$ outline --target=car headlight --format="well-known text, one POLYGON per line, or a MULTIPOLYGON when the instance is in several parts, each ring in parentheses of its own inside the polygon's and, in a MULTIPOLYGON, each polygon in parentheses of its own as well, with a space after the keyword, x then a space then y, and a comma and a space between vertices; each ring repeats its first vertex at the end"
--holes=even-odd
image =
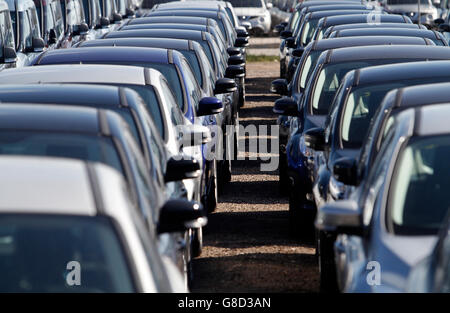
POLYGON ((260 17, 259 20, 262 24, 265 20, 265 18, 264 17, 260 17))
POLYGON ((310 158, 314 157, 314 150, 313 150, 306 146, 304 136, 302 135, 299 140, 299 152, 303 155, 308 158, 310 158))
POLYGON ((331 175, 329 183, 329 191, 332 198, 336 200, 341 199, 342 199, 345 193, 346 187, 343 183, 336 180, 333 175, 331 175))

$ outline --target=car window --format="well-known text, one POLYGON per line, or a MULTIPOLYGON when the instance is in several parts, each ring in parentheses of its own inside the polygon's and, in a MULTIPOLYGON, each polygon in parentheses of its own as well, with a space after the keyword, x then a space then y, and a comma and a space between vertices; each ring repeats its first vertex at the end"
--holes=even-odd
POLYGON ((51 10, 53 14, 55 22, 55 27, 54 27, 56 34, 57 38, 58 37, 64 32, 64 22, 63 18, 62 9, 60 2, 61 1, 52 1, 50 4, 51 10))
POLYGON ((199 61, 197 58, 195 51, 187 50, 182 50, 180 51, 183 55, 188 61, 190 65, 194 72, 196 78, 200 85, 204 87, 204 83, 199 61))
POLYGON ((229 0, 233 7, 257 7, 261 8, 262 6, 262 1, 260 0, 229 0))
POLYGON ((119 156, 111 139, 99 136, 71 133, 63 133, 41 132, 15 130, 13 131, 0 131, 0 154, 5 155, 21 155, 48 156, 72 158, 95 162, 100 162, 115 168, 124 175, 124 171, 119 156))
POLYGON ((26 11, 19 14, 21 22, 20 28, 21 34, 22 43, 24 46, 24 48, 31 48, 32 46, 32 40, 33 36, 28 11, 26 11))
POLYGON ((4 11, 0 12, 0 22, 2 41, 3 45, 7 47, 13 48, 15 49, 14 35, 13 30, 11 27, 11 15, 7 12, 9 11, 4 11))
POLYGON ((180 125, 184 124, 184 119, 183 114, 180 109, 176 102, 175 98, 167 80, 162 76, 160 77, 161 89, 161 97, 164 98, 164 102, 168 109, 170 113, 172 123, 175 125, 180 125))
POLYGON ((198 109, 198 103, 199 105, 201 95, 200 88, 196 79, 191 69, 191 68, 187 62, 186 59, 182 58, 181 60, 182 70, 183 74, 186 76, 185 80, 188 97, 190 97, 191 103, 194 107, 196 112, 198 109))
POLYGON ((450 188, 450 164, 447 159, 450 154, 450 135, 411 139, 398 158, 390 191, 388 215, 388 224, 394 233, 404 235, 417 235, 436 234, 441 227, 450 206, 450 200, 446 193, 450 188))
POLYGON ((3 215, 0 221, 0 260, 0 272, 4 273, 0 282, 0 292, 43 292, 47 293, 74 292, 136 292, 132 276, 121 241, 113 223, 108 218, 100 216, 90 217, 67 215, 3 215), (72 261, 80 263, 82 284, 78 286, 69 286, 66 282, 67 264, 72 261))
POLYGON ((214 70, 211 65, 208 61, 205 53, 203 49, 202 50, 201 48, 197 50, 199 60, 202 62, 202 66, 203 70, 205 73, 206 79, 209 80, 209 84, 207 84, 209 87, 209 91, 208 89, 204 90, 210 94, 213 94, 213 90, 215 85, 215 80, 216 82, 214 70))

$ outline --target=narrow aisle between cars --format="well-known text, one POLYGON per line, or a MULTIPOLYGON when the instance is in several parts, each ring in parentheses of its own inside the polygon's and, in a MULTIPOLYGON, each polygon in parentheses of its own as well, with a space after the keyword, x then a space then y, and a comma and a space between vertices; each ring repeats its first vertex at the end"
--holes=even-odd
MULTIPOLYGON (((315 250, 312 244, 299 242, 289 237, 288 228, 288 203, 286 198, 279 195, 278 188, 278 172, 260 172, 260 161, 247 160, 233 162, 233 174, 231 183, 225 187, 216 211, 209 216, 209 223, 205 230, 203 254, 194 261, 194 283, 192 292, 318 292, 319 288, 317 264, 315 257, 315 250)), ((270 82, 277 77, 278 62, 256 62, 247 64, 247 85, 246 106, 240 110, 240 122, 244 127, 253 123, 257 128, 261 125, 275 125, 275 118, 272 112, 273 102, 277 97, 269 93, 270 82)), ((244 140, 248 146, 248 135, 244 140)))

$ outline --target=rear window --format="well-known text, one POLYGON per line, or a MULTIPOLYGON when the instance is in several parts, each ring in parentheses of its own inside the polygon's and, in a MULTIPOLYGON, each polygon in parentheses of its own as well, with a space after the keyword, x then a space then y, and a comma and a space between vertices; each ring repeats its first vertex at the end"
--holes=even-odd
POLYGON ((0 221, 0 272, 3 276, 0 280, 0 292, 40 292, 49 293, 72 292, 135 292, 133 280, 122 245, 113 225, 107 217, 86 217, 43 215, 2 215, 0 221), (74 278, 73 273, 74 267, 69 263, 74 261, 78 263, 80 276, 80 285, 70 286, 67 282, 74 278))

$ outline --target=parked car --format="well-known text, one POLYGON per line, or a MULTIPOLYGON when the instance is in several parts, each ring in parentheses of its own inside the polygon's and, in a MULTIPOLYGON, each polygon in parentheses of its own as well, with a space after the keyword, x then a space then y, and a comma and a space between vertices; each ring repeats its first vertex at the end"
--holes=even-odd
MULTIPOLYGON (((180 273, 171 260, 159 254, 156 244, 156 228, 150 231, 143 221, 122 177, 118 171, 102 164, 70 159, 9 156, 1 156, 0 165, 2 174, 0 208, 0 228, 2 240, 2 256, 1 269, 4 274, 0 284, 0 291, 5 292, 145 292, 183 292, 187 290, 180 273), (81 270, 80 276, 69 277, 70 270, 81 270), (77 277, 81 278, 82 283, 77 285, 77 277)), ((173 228, 175 219, 178 230, 184 229, 184 222, 196 221, 199 217, 199 211, 193 209, 192 205, 184 204, 183 208, 187 214, 181 219, 172 202, 163 207, 162 222, 158 230, 164 233, 169 225, 173 228)))
POLYGON ((33 0, 37 11, 37 14, 42 35, 47 49, 58 48, 64 36, 64 19, 61 6, 61 0, 51 0, 47 1, 41 0, 33 0))
POLYGON ((371 24, 388 23, 413 24, 410 18, 406 16, 402 15, 388 14, 374 14, 370 18, 376 22, 372 23, 369 23, 367 15, 335 16, 331 17, 327 17, 319 21, 315 32, 313 36, 313 40, 318 40, 324 38, 324 35, 328 28, 334 26, 348 24, 356 24, 365 23, 371 24))
MULTIPOLYGON (((17 57, 16 63, 16 67, 21 67, 29 65, 45 48, 45 43, 41 36, 40 26, 35 5, 33 0, 6 0, 8 5, 12 24, 12 28, 14 35, 15 48, 17 57)), ((10 39, 7 40, 11 43, 10 39)))
POLYGON ((424 0, 420 0, 420 10, 419 7, 419 1, 411 0, 384 0, 383 2, 384 8, 387 12, 395 14, 405 15, 411 18, 414 23, 418 23, 420 19, 420 23, 426 25, 431 28, 435 26, 434 19, 440 18, 439 13, 435 3, 439 4, 440 1, 424 0), (418 17, 420 12, 420 18, 418 17))
POLYGON ((107 15, 103 15, 101 4, 102 0, 83 0, 84 15, 88 26, 91 30, 88 34, 90 40, 96 39, 102 36, 111 29, 111 22, 107 15))
MULTIPOLYGON (((339 284, 342 290, 348 292, 395 292, 402 291, 406 285, 411 268, 419 261, 430 255, 437 240, 438 231, 444 223, 450 203, 443 192, 449 183, 447 176, 450 170, 447 160, 450 151, 449 136, 450 132, 446 119, 450 112, 450 106, 446 103, 406 109, 393 117, 392 126, 388 129, 379 154, 362 189, 362 193, 359 199, 340 201, 319 208, 315 226, 322 230, 339 234, 335 246, 336 260, 339 284), (368 272, 378 267, 377 281, 368 278, 368 272)), ((398 101, 388 95, 388 101, 398 101)))
POLYGON ((328 39, 331 33, 335 31, 340 31, 350 29, 371 29, 384 28, 413 29, 428 29, 423 25, 414 24, 396 23, 379 23, 375 24, 359 23, 354 24, 345 24, 328 27, 324 34, 322 39, 328 39))
POLYGON ((293 50, 305 48, 311 41, 315 39, 314 35, 317 28, 320 20, 325 17, 346 16, 353 15, 357 16, 366 17, 374 11, 371 9, 354 10, 323 11, 313 12, 306 14, 304 22, 298 26, 298 31, 293 34, 297 37, 292 37, 286 38, 286 46, 288 50, 286 51, 287 77, 288 81, 291 79, 293 71, 292 70, 292 66, 297 60, 297 58, 302 54, 294 56, 293 54, 293 50))
MULTIPOLYGON (((126 179, 135 204, 140 208, 141 214, 153 229, 160 222, 162 205, 167 198, 156 177, 151 177, 146 163, 139 147, 126 123, 117 113, 94 108, 80 108, 50 105, 32 104, 25 106, 18 104, 13 104, 8 107, 2 105, 0 109, 11 122, 3 122, 1 132, 3 141, 1 154, 52 156, 74 158, 107 164, 117 169, 126 179), (21 115, 11 120, 10 115, 21 115), (99 122, 103 121, 104 125, 100 127, 99 122)), ((159 247, 161 252, 171 258, 177 265, 180 271, 184 276, 187 285, 191 277, 190 266, 191 253, 190 246, 190 234, 187 230, 180 233, 165 234, 159 237, 159 247)), ((181 179, 185 174, 194 177, 191 172, 198 172, 199 166, 183 169, 172 162, 172 169, 179 172, 177 177, 171 180, 181 179)), ((153 168, 161 164, 152 164, 153 168)))
MULTIPOLYGON (((224 93, 227 101, 223 104, 224 110, 222 114, 216 116, 217 125, 220 125, 223 133, 223 143, 232 142, 233 138, 236 134, 227 129, 226 125, 237 125, 238 121, 238 109, 239 93, 235 80, 230 78, 224 78, 226 71, 226 66, 223 62, 223 58, 219 53, 219 49, 212 38, 208 33, 198 31, 180 30, 174 30, 148 29, 146 30, 114 31, 104 36, 107 38, 125 38, 129 37, 162 38, 183 39, 194 40, 201 44, 205 51, 211 64, 216 68, 216 81, 215 94, 224 93)), ((231 178, 231 149, 226 149, 227 144, 219 155, 223 155, 219 173, 219 183, 228 182, 231 178)))
MULTIPOLYGON (((302 98, 310 77, 315 67, 317 60, 322 52, 330 49, 334 49, 346 47, 388 45, 435 45, 430 40, 413 37, 374 36, 372 37, 349 37, 315 41, 308 44, 305 49, 294 50, 293 54, 301 53, 301 57, 291 82, 288 84, 287 80, 283 79, 274 80, 271 87, 271 91, 287 97, 279 101, 287 106, 295 108, 302 98)), ((299 129, 303 123, 303 120, 297 118, 297 110, 293 110, 291 113, 278 106, 276 110, 279 115, 277 123, 280 127, 279 147, 280 155, 280 164, 279 168, 280 182, 280 189, 290 195, 290 207, 297 207, 306 204, 304 196, 311 192, 311 181, 307 175, 306 168, 307 159, 311 156, 303 144, 299 151, 299 137, 301 133, 299 129), (304 190, 305 194, 298 194, 295 190, 304 190), (293 193, 291 195, 289 181, 291 184, 293 193)), ((294 223, 291 228, 292 232, 296 233, 297 225, 294 223)), ((308 198, 313 199, 311 194, 308 198)))
POLYGON ((284 78, 286 75, 288 65, 286 56, 287 50, 285 43, 285 38, 293 37, 295 32, 299 30, 300 27, 297 28, 297 25, 302 22, 307 13, 323 11, 327 11, 352 10, 368 9, 367 5, 349 2, 344 2, 344 4, 313 5, 308 6, 304 8, 298 13, 294 16, 288 25, 280 32, 280 36, 282 40, 280 47, 280 77, 284 78))
MULTIPOLYGON (((337 189, 341 187, 333 183, 331 172, 332 164, 341 157, 354 157, 362 143, 357 139, 342 131, 340 124, 343 120, 349 121, 344 108, 335 108, 332 104, 335 95, 339 92, 338 88, 345 74, 352 70, 369 66, 427 60, 450 60, 450 54, 446 47, 434 47, 414 46, 414 50, 409 48, 413 46, 378 46, 376 47, 356 47, 331 50, 321 55, 312 76, 301 107, 304 108, 305 114, 312 116, 305 118, 302 132, 304 137, 305 146, 313 150, 313 159, 310 163, 309 172, 313 182, 313 194, 317 209, 327 201, 331 188, 337 189), (332 118, 328 118, 329 123, 325 124, 329 110, 333 113, 332 118), (326 137, 327 141, 320 142, 313 140, 326 137), (327 60, 326 65, 322 66, 324 61, 327 60)), ((329 234, 320 232, 317 241, 323 286, 333 288, 334 267, 332 254, 330 257, 330 244, 335 241, 329 234)), ((371 120, 360 118, 357 133, 363 135, 371 120)), ((361 115, 368 112, 370 108, 364 108, 361 115)))
POLYGON ((434 30, 416 29, 409 29, 392 27, 392 28, 380 28, 365 28, 355 29, 339 30, 335 31, 330 34, 329 38, 347 37, 354 36, 402 36, 427 38, 433 41, 436 45, 441 46, 448 46, 448 42, 442 34, 434 30))
POLYGON ((11 20, 11 16, 8 5, 5 1, 1 0, 0 3, 0 44, 1 48, 0 53, 0 70, 11 68, 16 66, 17 58, 16 48, 14 36, 13 27, 11 20))
POLYGON ((234 10, 239 19, 241 23, 245 22, 250 23, 251 29, 248 30, 251 35, 267 35, 271 30, 272 23, 271 20, 271 15, 267 7, 266 3, 262 0, 231 0, 229 1, 233 6, 234 10))

